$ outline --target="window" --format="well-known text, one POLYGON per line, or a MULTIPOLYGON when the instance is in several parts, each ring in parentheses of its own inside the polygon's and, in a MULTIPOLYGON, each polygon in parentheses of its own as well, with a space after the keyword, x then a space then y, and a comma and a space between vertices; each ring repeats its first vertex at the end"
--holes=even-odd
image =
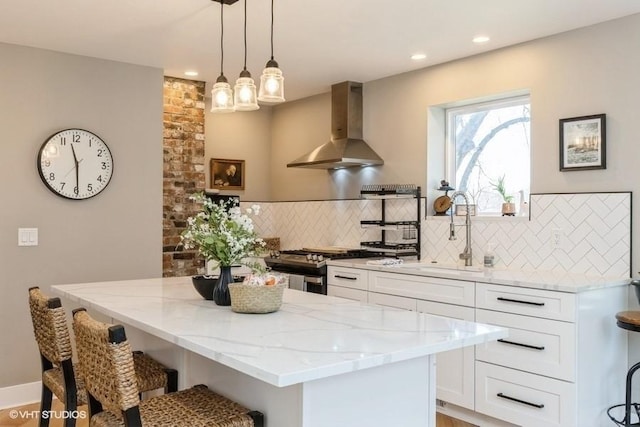
POLYGON ((530 100, 527 96, 473 104, 446 109, 447 168, 446 173, 451 186, 466 193, 477 207, 478 214, 490 215, 500 213, 504 199, 496 189, 496 185, 501 181, 504 185, 505 195, 511 197, 516 206, 528 200, 530 192, 530 100))

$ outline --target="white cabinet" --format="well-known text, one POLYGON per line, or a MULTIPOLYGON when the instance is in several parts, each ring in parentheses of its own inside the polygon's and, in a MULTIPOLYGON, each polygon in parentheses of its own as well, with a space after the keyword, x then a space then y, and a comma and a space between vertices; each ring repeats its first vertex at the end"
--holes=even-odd
MULTIPOLYGON (((369 293, 368 297, 370 303, 420 311, 426 313, 470 321, 474 321, 475 283, 471 282, 406 274, 369 271, 369 293)), ((436 361, 437 372, 436 377, 437 388, 436 393, 437 398, 459 406, 474 410, 474 347, 466 347, 438 354, 436 361)))
POLYGON ((431 314, 496 325, 509 328, 509 335, 506 339, 442 353, 437 356, 437 398, 452 404, 445 407, 446 413, 481 425, 489 417, 526 427, 608 427, 611 423, 606 414, 606 407, 624 402, 624 382, 627 366, 627 333, 616 326, 615 313, 626 309, 628 288, 623 286, 584 290, 576 293, 414 275, 408 272, 394 272, 330 266, 329 271, 329 293, 375 304, 419 311, 431 314))
POLYGON ((368 300, 367 293, 368 271, 359 269, 329 266, 327 270, 327 294, 330 296, 335 296, 358 301, 365 302, 368 300))
POLYGON ((368 302, 375 305, 385 306, 390 307, 399 308, 412 311, 416 311, 416 300, 412 298, 403 297, 392 295, 381 294, 377 293, 369 292, 368 297, 368 302))
POLYGON ((627 346, 625 333, 616 326, 614 314, 626 308, 626 287, 613 287, 574 293, 481 283, 476 284, 476 321, 510 328, 508 338, 476 346, 475 383, 476 411, 497 418, 522 426, 579 426, 598 427, 612 424, 605 412, 607 407, 624 401, 624 380, 627 362, 627 346))
MULTIPOLYGON (((437 398, 469 409, 474 409, 474 353, 475 347, 469 346, 460 349, 439 353, 436 358, 436 366, 437 398)), ((417 300, 417 310, 421 312, 468 321, 474 321, 474 308, 421 300, 417 300)))

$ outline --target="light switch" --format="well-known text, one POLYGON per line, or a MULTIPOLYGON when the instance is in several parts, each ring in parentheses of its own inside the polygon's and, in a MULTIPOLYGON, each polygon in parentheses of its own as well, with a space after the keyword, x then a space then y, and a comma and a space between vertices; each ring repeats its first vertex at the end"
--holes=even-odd
POLYGON ((38 246, 38 228, 18 228, 18 246, 38 246))

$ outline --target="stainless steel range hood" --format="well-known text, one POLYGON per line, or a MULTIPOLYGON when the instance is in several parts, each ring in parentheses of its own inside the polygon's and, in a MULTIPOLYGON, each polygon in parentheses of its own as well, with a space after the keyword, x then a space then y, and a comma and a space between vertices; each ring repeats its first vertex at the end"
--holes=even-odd
POLYGON ((362 83, 348 81, 332 85, 331 111, 332 119, 331 140, 308 153, 287 164, 287 167, 298 167, 322 169, 335 169, 351 167, 362 167, 385 164, 382 159, 363 139, 362 122, 363 114, 362 83))

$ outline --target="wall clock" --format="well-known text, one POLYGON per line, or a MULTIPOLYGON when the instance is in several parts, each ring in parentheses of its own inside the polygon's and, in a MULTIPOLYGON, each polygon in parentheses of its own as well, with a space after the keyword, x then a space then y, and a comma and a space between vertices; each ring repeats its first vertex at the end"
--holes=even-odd
POLYGON ((56 132, 45 140, 38 153, 37 164, 39 174, 46 187, 58 196, 74 200, 84 200, 95 196, 105 189, 110 182, 113 172, 113 158, 107 145, 98 135, 86 130, 73 128, 56 132))

